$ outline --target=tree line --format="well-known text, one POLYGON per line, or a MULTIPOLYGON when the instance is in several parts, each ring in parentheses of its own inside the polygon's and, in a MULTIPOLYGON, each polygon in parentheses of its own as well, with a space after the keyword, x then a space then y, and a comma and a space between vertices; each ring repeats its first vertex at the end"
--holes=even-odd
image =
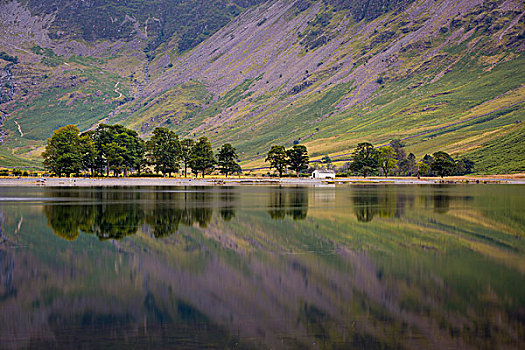
POLYGON ((275 169, 278 173, 280 178, 287 169, 294 171, 298 177, 301 172, 308 169, 309 159, 308 153, 306 147, 302 145, 295 145, 290 149, 286 150, 284 146, 280 145, 273 145, 269 151, 265 160, 265 162, 270 162, 270 169, 275 169))
MULTIPOLYGON (((81 133, 76 125, 70 125, 57 129, 47 143, 43 156, 46 169, 59 177, 74 174, 88 173, 92 176, 107 175, 142 175, 152 174, 151 169, 158 175, 169 176, 180 171, 187 177, 189 168, 195 176, 210 174, 216 170, 227 176, 241 172, 236 149, 230 144, 225 142, 215 155, 211 143, 204 135, 196 141, 192 139, 180 139, 176 133, 164 127, 155 128, 150 139, 146 141, 139 137, 138 133, 121 125, 100 124, 96 129, 81 133)), ((393 140, 389 145, 377 148, 367 142, 359 143, 353 153, 351 162, 336 170, 339 175, 361 175, 365 177, 373 175, 390 176, 437 176, 464 175, 472 172, 475 163, 467 159, 454 160, 448 153, 441 151, 425 156, 418 161, 413 153, 406 154, 403 143, 399 140, 393 140)), ((310 163, 307 147, 297 144, 288 149, 281 145, 272 145, 265 160, 281 177, 289 170, 295 172, 297 177, 302 173, 310 173, 315 169, 310 163)), ((326 156, 321 159, 322 167, 333 168, 330 157, 326 156)))
POLYGON ((438 176, 465 175, 473 172, 474 162, 467 159, 454 160, 449 154, 443 151, 436 152, 431 155, 427 154, 418 161, 413 153, 406 154, 403 143, 399 140, 393 140, 389 145, 377 148, 367 142, 359 143, 353 154, 353 160, 346 165, 346 171, 361 175, 365 177, 371 175, 381 175, 386 177, 390 175, 401 176, 438 176))
MULTIPOLYGON (((474 163, 467 159, 454 160, 448 153, 441 151, 436 152, 431 155, 427 154, 418 161, 413 153, 406 154, 403 143, 399 140, 393 140, 388 146, 377 147, 367 142, 359 143, 352 154, 352 160, 339 168, 335 168, 329 156, 324 156, 320 161, 321 167, 332 169, 340 176, 357 175, 367 176, 378 175, 387 177, 391 175, 400 176, 436 176, 465 175, 473 172, 474 163)), ((308 152, 305 146, 295 145, 290 149, 286 150, 284 146, 273 145, 268 153, 265 161, 270 163, 270 169, 274 169, 280 178, 289 170, 294 171, 298 177, 301 173, 309 174, 316 169, 314 164, 309 164, 308 152)))
POLYGON ((202 137, 195 141, 191 139, 184 139, 180 140, 177 134, 167 128, 159 127, 155 128, 150 139, 145 142, 136 132, 121 125, 113 125, 101 124, 95 130, 91 130, 81 133, 76 125, 69 125, 60 128, 48 139, 45 150, 42 155, 44 159, 43 163, 46 169, 59 177, 64 176, 68 177, 72 174, 88 173, 92 176, 111 175, 118 176, 122 174, 126 176, 134 174, 141 175, 150 173, 149 169, 153 169, 155 173, 169 176, 182 170, 187 177, 189 168, 195 176, 209 174, 217 169, 226 176, 241 172, 236 149, 229 143, 223 144, 215 156, 210 142, 206 137, 202 137))

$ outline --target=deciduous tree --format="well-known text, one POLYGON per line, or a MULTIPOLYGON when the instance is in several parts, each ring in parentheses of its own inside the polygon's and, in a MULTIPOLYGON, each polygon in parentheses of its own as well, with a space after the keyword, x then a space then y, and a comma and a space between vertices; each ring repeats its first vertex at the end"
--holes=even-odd
POLYGON ((195 144, 195 142, 191 139, 185 139, 181 141, 180 140, 181 150, 181 160, 183 164, 184 172, 184 176, 187 177, 187 169, 190 164, 191 160, 191 156, 192 150, 195 144))
POLYGON ((80 144, 79 148, 81 155, 82 169, 90 172, 91 176, 95 176, 96 166, 97 150, 95 145, 94 138, 95 131, 93 129, 89 131, 85 132, 80 135, 80 144))
POLYGON ((295 171, 298 178, 301 171, 308 168, 309 158, 308 154, 307 149, 304 145, 294 145, 292 148, 287 150, 286 153, 288 160, 288 165, 289 169, 295 171))
POLYGON ((181 153, 181 146, 178 137, 174 132, 162 127, 154 128, 153 135, 146 144, 148 162, 154 166, 156 173, 161 172, 166 175, 171 176, 171 172, 177 172, 180 166, 181 153))
POLYGON ((214 169, 217 162, 213 154, 212 146, 210 142, 207 137, 202 136, 197 142, 192 149, 191 156, 190 166, 197 176, 200 171, 204 179, 206 173, 210 173, 214 169))
POLYGON ((282 177, 282 175, 286 169, 287 163, 288 163, 286 151, 284 146, 278 145, 273 145, 267 155, 265 162, 270 162, 270 168, 274 168, 279 174, 279 177, 282 177))
POLYGON ((226 176, 226 177, 230 174, 240 171, 240 167, 236 160, 237 156, 236 150, 231 144, 227 143, 220 148, 217 156, 218 164, 220 172, 226 176))
POLYGON ((80 141, 79 130, 76 125, 67 125, 56 130, 51 138, 47 140, 46 148, 42 155, 44 159, 44 166, 49 170, 61 177, 63 173, 68 177, 74 173, 79 173, 82 168, 82 157, 80 149, 80 141))
POLYGON ((360 174, 362 174, 365 178, 371 173, 377 170, 379 166, 378 156, 378 152, 373 145, 367 142, 359 143, 355 150, 353 154, 353 160, 351 164, 351 170, 360 174))
POLYGON ((396 152, 395 151, 393 147, 389 146, 387 146, 379 148, 378 158, 379 164, 381 168, 383 171, 385 177, 388 177, 389 172, 392 170, 397 168, 396 152))
POLYGON ((444 176, 448 176, 454 174, 456 167, 456 165, 452 157, 448 153, 441 151, 439 151, 433 154, 434 161, 431 166, 432 171, 443 178, 444 176))

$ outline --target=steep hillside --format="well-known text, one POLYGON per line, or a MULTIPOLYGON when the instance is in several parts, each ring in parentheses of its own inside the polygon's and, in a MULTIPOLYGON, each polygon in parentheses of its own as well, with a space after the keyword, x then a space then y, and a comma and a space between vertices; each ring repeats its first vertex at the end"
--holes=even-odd
MULTIPOLYGON (((344 159, 361 140, 383 145, 394 138, 405 139, 408 149, 419 156, 442 149, 456 155, 470 154, 474 157, 487 152, 485 146, 506 157, 501 140, 523 134, 525 91, 525 33, 524 4, 518 0, 485 1, 421 0, 376 1, 372 2, 334 0, 316 1, 215 1, 209 6, 193 6, 189 12, 177 6, 187 6, 187 2, 149 1, 97 2, 63 2, 68 5, 52 7, 46 2, 32 0, 25 3, 10 1, 1 6, 0 49, 20 62, 5 61, 1 94, 6 101, 0 107, 7 115, 3 126, 5 146, 24 157, 37 157, 44 140, 56 127, 75 122, 84 130, 101 121, 127 124, 147 136, 155 126, 167 126, 185 137, 207 136, 217 145, 229 141, 239 149, 245 168, 263 165, 262 156, 272 144, 305 143, 314 157, 330 154, 334 158, 344 159), (82 18, 70 27, 71 18, 82 18)), ((525 145, 518 141, 512 167, 499 167, 498 171, 523 171, 525 145)), ((480 160, 478 171, 495 171, 480 160)))

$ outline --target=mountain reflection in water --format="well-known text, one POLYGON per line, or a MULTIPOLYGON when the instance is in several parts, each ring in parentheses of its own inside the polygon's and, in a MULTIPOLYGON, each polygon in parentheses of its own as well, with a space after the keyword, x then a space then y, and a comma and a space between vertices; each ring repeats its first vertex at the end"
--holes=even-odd
POLYGON ((289 187, 72 188, 0 189, 0 196, 24 199, 0 204, 0 227, 3 239, 0 250, 0 348, 93 348, 116 347, 145 348, 478 348, 517 347, 524 339, 525 329, 523 213, 525 188, 518 186, 362 186, 323 188, 289 187))

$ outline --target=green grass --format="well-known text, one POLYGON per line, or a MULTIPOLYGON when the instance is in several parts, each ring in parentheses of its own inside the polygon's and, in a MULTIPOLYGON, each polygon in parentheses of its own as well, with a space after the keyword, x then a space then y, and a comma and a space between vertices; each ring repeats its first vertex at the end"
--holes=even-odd
POLYGON ((10 168, 23 168, 21 169, 30 168, 34 168, 43 169, 42 164, 39 162, 26 159, 20 157, 13 154, 11 150, 6 148, 5 146, 0 146, 0 166, 10 168))
MULTIPOLYGON (((108 115, 119 103, 118 99, 119 95, 115 92, 115 84, 123 79, 116 75, 98 68, 84 67, 85 68, 70 71, 65 77, 70 77, 67 82, 59 86, 52 86, 36 94, 32 94, 28 101, 16 103, 5 126, 10 134, 7 145, 12 148, 24 147, 29 144, 40 144, 52 135, 52 132, 60 127, 70 124, 77 124, 81 130, 85 130, 108 115), (21 137, 14 120, 20 124, 24 136, 21 137)), ((127 85, 120 83, 119 88, 122 93, 127 94, 127 85)))
POLYGON ((520 122, 515 129, 507 134, 485 144, 484 143, 481 148, 463 155, 470 159, 475 162, 475 171, 479 173, 490 174, 513 173, 525 173, 525 127, 520 122))

